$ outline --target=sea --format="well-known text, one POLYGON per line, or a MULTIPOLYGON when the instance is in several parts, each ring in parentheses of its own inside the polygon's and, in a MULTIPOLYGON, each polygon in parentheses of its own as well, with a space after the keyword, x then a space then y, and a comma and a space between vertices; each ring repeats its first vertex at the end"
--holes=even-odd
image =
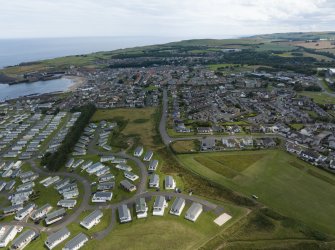
MULTIPOLYGON (((43 38, 21 39, 0 39, 0 69, 9 66, 16 65, 22 63, 72 55, 79 55, 102 51, 109 51, 118 49, 157 44, 161 44, 174 41, 181 40, 177 38, 155 37, 81 37, 79 38, 43 38)), ((61 79, 31 83, 23 83, 12 85, 4 84, 0 84, 0 101, 12 99, 22 96, 47 93, 66 90, 75 83, 69 79, 61 78, 61 79)))

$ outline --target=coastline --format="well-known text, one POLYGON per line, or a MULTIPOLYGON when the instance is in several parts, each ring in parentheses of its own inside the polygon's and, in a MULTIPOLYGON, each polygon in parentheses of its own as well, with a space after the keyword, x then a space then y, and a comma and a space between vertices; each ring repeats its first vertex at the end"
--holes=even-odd
POLYGON ((86 79, 84 77, 74 76, 63 76, 63 78, 68 79, 74 82, 73 83, 70 87, 67 87, 69 88, 65 91, 74 91, 78 89, 80 87, 86 83, 86 79))

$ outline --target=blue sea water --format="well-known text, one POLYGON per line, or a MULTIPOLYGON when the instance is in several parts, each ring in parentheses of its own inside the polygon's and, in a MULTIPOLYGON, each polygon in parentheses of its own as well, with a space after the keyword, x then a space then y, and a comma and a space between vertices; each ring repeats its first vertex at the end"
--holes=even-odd
POLYGON ((101 51, 109 51, 117 49, 164 43, 179 40, 178 38, 156 37, 81 37, 79 38, 44 38, 22 39, 0 39, 0 68, 7 66, 15 65, 20 63, 53 58, 62 56, 84 54, 101 51))

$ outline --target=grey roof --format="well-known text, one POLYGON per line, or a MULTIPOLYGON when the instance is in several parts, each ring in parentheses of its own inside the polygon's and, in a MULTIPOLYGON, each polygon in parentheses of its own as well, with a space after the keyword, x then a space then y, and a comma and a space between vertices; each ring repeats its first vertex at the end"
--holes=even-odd
POLYGON ((138 198, 136 201, 136 212, 145 212, 146 210, 147 205, 146 207, 146 205, 145 198, 138 198))
POLYGON ((149 165, 149 169, 156 169, 158 165, 158 160, 152 160, 149 165))
POLYGON ((83 233, 80 233, 77 235, 67 243, 66 244, 64 248, 62 249, 73 249, 78 245, 87 241, 88 241, 88 237, 83 233))
POLYGON ((120 183, 120 185, 124 188, 128 190, 132 189, 132 188, 136 186, 134 185, 127 180, 122 180, 120 183))
POLYGON ((176 198, 172 205, 171 210, 171 211, 175 212, 179 212, 179 211, 182 207, 184 203, 185 205, 185 199, 184 199, 180 197, 176 198))
POLYGON ((198 203, 194 202, 193 202, 191 206, 188 210, 186 214, 187 217, 191 218, 195 218, 196 214, 201 210, 202 210, 202 205, 198 203))
POLYGON ((12 248, 19 248, 23 243, 27 241, 28 238, 32 238, 32 239, 38 236, 38 234, 33 230, 30 229, 24 232, 20 235, 13 241, 12 248))
POLYGON ((52 234, 48 237, 47 237, 46 241, 49 245, 63 237, 65 235, 70 234, 70 231, 65 227, 60 230, 52 234))
POLYGON ((98 217, 102 216, 103 214, 101 210, 96 210, 94 211, 86 217, 83 219, 82 223, 87 225, 91 223, 93 221, 98 217))
POLYGON ((150 184, 154 184, 159 183, 159 175, 155 174, 152 174, 150 177, 150 184))
POLYGON ((3 208, 3 210, 4 214, 11 213, 18 211, 22 209, 22 204, 16 204, 18 205, 14 205, 7 207, 3 208))
POLYGON ((135 149, 134 153, 135 151, 135 154, 139 154, 143 149, 143 146, 139 146, 135 149))
POLYGON ((164 204, 165 198, 164 196, 157 196, 154 203, 154 209, 155 207, 162 208, 163 208, 164 204))
POLYGON ((64 208, 61 208, 61 209, 54 211, 48 214, 47 213, 46 220, 52 220, 60 216, 63 216, 65 213, 66 212, 64 208))
POLYGON ((153 153, 151 150, 149 151, 147 151, 144 157, 144 158, 148 158, 152 157, 153 153))
POLYGON ((93 195, 96 197, 103 198, 109 198, 111 194, 111 192, 97 192, 93 195))
POLYGON ((129 212, 128 208, 126 204, 123 204, 118 207, 119 218, 128 218, 129 216, 129 212))
POLYGON ((171 176, 166 176, 165 179, 165 186, 172 186, 173 184, 173 177, 171 176))

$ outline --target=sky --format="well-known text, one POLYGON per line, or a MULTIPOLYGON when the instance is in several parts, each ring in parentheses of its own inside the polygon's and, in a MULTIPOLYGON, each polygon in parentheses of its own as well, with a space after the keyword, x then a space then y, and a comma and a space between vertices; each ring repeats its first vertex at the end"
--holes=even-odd
POLYGON ((327 31, 335 30, 335 0, 329 0, 0 0, 0 38, 70 37, 123 36, 194 38, 219 38, 238 37, 259 34, 286 32, 327 31))

